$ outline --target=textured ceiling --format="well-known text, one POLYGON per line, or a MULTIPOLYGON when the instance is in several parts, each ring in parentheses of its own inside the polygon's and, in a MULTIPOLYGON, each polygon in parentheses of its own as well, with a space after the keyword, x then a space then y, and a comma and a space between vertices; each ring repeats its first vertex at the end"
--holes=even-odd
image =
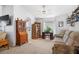
POLYGON ((37 17, 42 17, 47 16, 48 17, 52 17, 64 14, 72 13, 72 11, 74 11, 77 7, 77 5, 46 5, 45 11, 46 9, 46 14, 44 16, 42 13, 42 9, 43 11, 42 5, 24 5, 21 7, 25 8, 25 10, 37 17))

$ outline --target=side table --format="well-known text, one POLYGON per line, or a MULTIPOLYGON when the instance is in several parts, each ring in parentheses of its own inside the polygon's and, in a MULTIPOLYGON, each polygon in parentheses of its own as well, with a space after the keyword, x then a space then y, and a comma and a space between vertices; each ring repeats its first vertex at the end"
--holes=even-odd
POLYGON ((53 40, 54 36, 53 38, 53 33, 49 32, 42 32, 42 38, 45 39, 47 35, 48 37, 49 35, 50 40, 53 40))

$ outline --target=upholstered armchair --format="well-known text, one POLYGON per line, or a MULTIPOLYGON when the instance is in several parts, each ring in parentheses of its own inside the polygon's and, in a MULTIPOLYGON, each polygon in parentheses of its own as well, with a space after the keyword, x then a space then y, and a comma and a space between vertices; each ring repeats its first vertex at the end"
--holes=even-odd
POLYGON ((70 54, 74 53, 74 47, 73 46, 69 46, 64 44, 55 44, 53 48, 52 47, 53 52, 51 53, 58 54, 70 54))
POLYGON ((5 47, 7 47, 9 50, 9 43, 6 37, 7 33, 5 32, 0 32, 0 48, 5 47))
POLYGON ((67 39, 66 42, 61 42, 63 43, 59 42, 61 43, 56 43, 55 42, 54 47, 52 47, 52 53, 57 54, 70 54, 74 53, 75 47, 75 46, 79 46, 79 32, 74 32, 70 33, 70 34, 67 39))

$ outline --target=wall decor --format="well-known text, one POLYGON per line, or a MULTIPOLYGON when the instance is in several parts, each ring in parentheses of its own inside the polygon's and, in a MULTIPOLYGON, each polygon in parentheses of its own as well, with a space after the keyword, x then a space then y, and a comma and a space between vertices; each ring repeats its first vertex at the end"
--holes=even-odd
POLYGON ((64 23, 63 21, 59 21, 58 23, 58 27, 63 27, 64 23))
POLYGON ((74 19, 67 19, 67 24, 70 24, 70 26, 75 26, 75 24, 76 20, 74 19))
POLYGON ((70 16, 68 16, 67 20, 67 24, 70 24, 71 26, 75 26, 75 22, 78 22, 79 20, 79 5, 78 8, 74 10, 70 16))
POLYGON ((77 14, 76 17, 76 22, 78 22, 79 20, 79 14, 77 14))
POLYGON ((11 16, 9 15, 2 15, 4 16, 0 16, 0 23, 2 21, 6 23, 6 25, 11 25, 11 16))

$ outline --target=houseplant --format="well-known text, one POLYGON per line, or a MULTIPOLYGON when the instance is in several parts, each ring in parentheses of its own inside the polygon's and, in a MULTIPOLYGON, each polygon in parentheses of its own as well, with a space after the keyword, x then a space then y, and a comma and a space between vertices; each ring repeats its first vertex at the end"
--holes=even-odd
POLYGON ((46 29, 44 32, 48 32, 47 33, 52 31, 52 30, 48 25, 46 29))

